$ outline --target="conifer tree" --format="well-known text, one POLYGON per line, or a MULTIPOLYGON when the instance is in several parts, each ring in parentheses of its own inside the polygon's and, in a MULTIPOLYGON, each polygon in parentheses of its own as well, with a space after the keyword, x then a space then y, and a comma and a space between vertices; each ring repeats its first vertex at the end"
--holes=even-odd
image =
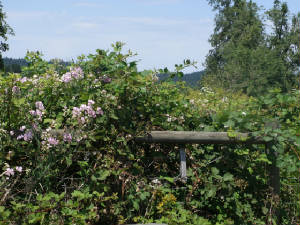
POLYGON ((276 87, 281 89, 286 92, 296 85, 296 75, 299 71, 299 16, 294 16, 291 22, 289 20, 289 11, 286 3, 282 3, 278 0, 274 0, 274 5, 272 9, 266 12, 268 18, 273 24, 273 29, 270 35, 266 33, 261 14, 258 6, 254 2, 245 0, 207 0, 217 12, 215 19, 215 27, 214 32, 209 40, 212 48, 206 58, 206 77, 203 82, 234 91, 241 91, 250 95, 259 95, 265 93, 267 89, 276 87))

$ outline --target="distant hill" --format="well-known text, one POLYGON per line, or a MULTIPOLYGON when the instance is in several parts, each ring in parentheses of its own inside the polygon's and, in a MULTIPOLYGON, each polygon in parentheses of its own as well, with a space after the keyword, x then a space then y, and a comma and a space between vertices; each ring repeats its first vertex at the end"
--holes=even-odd
POLYGON ((7 72, 11 72, 20 73, 21 71, 21 67, 26 66, 27 66, 27 64, 26 60, 21 58, 17 59, 5 57, 3 59, 5 71, 7 72))
MULTIPOLYGON (((28 64, 24 58, 15 59, 13 58, 4 57, 3 59, 4 63, 5 71, 7 72, 11 72, 20 73, 23 66, 27 66, 28 64)), ((181 81, 185 81, 188 86, 195 87, 199 85, 199 81, 200 81, 205 72, 204 71, 195 72, 186 74, 181 78, 175 77, 172 79, 174 82, 181 81)), ((158 74, 159 80, 164 80, 168 78, 170 76, 167 74, 158 74)), ((67 66, 71 65, 71 62, 60 61, 59 64, 64 65, 62 66, 67 66)), ((52 63, 56 60, 50 60, 49 63, 52 63)))
MULTIPOLYGON (((27 61, 23 58, 16 59, 12 58, 5 57, 4 59, 3 57, 4 67, 6 72, 10 72, 19 73, 21 72, 21 68, 28 65, 27 61)), ((66 66, 70 66, 71 64, 71 62, 69 62, 57 59, 53 59, 48 62, 48 63, 52 64, 54 63, 58 63, 59 65, 66 66)))
MULTIPOLYGON (((204 69, 203 71, 196 72, 185 74, 184 75, 182 78, 175 77, 172 79, 174 82, 181 81, 185 81, 188 86, 190 86, 195 87, 199 85, 199 82, 205 73, 204 69)), ((159 80, 164 80, 168 78, 170 76, 167 74, 158 74, 159 80)))

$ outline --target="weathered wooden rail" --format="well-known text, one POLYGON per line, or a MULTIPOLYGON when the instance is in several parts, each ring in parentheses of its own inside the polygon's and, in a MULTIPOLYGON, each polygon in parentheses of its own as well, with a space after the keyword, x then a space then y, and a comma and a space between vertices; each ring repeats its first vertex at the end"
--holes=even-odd
POLYGON ((267 150, 268 158, 271 160, 272 164, 269 168, 269 174, 270 178, 269 183, 272 188, 274 194, 279 195, 280 191, 280 176, 278 167, 276 165, 276 153, 271 150, 272 144, 271 142, 266 142, 261 138, 257 138, 252 136, 248 133, 236 133, 230 137, 227 132, 205 132, 183 131, 152 131, 144 136, 139 136, 135 137, 135 141, 139 143, 169 143, 178 144, 180 147, 180 174, 182 182, 186 182, 187 178, 186 173, 186 156, 184 146, 186 144, 224 144, 222 145, 231 144, 264 144, 267 150))

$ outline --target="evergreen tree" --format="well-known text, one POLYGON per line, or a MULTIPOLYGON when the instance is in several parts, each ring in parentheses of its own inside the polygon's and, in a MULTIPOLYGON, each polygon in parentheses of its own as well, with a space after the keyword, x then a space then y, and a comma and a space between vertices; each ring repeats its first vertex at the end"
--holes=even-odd
POLYGON ((4 65, 2 56, 1 52, 4 52, 8 50, 9 49, 9 45, 7 43, 8 35, 14 35, 13 29, 8 25, 5 19, 6 19, 6 15, 3 11, 3 6, 0 0, 0 36, 2 39, 0 42, 0 70, 4 70, 4 65))
POLYGON ((250 95, 256 95, 263 94, 267 88, 280 87, 283 91, 287 91, 295 85, 296 78, 295 74, 299 73, 299 16, 294 16, 292 22, 289 24, 289 11, 286 3, 282 3, 278 0, 274 0, 274 6, 271 10, 267 11, 268 19, 272 21, 274 25, 272 34, 266 35, 265 28, 258 7, 254 2, 245 0, 209 0, 209 3, 217 13, 215 20, 215 27, 214 32, 209 40, 213 48, 209 53, 205 61, 207 74, 205 82, 211 84, 235 91, 241 91, 250 95))
POLYGON ((244 0, 209 0, 209 4, 213 6, 214 10, 218 11, 215 20, 215 27, 214 32, 209 41, 213 48, 209 53, 206 59, 207 81, 227 89, 237 90, 241 90, 248 93, 253 89, 249 86, 249 82, 255 80, 259 77, 253 70, 253 66, 257 63, 255 57, 260 56, 262 47, 264 42, 264 29, 262 21, 259 15, 259 9, 255 3, 244 0))
POLYGON ((274 5, 272 9, 266 12, 268 19, 272 22, 273 26, 272 33, 268 36, 267 40, 267 44, 269 48, 272 52, 274 67, 272 71, 273 75, 273 81, 277 83, 277 86, 281 87, 283 91, 287 91, 295 86, 296 80, 296 74, 300 75, 299 74, 299 56, 300 58, 299 50, 299 46, 300 24, 299 22, 300 14, 294 15, 291 22, 289 22, 289 10, 286 2, 282 3, 278 0, 274 0, 274 5))

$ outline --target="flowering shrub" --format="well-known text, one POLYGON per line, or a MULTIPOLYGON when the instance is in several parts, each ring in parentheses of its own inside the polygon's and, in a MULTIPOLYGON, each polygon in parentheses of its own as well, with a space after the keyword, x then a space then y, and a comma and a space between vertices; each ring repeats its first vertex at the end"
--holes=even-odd
POLYGON ((259 100, 238 95, 225 96, 224 92, 204 88, 200 91, 188 90, 184 85, 158 81, 154 71, 137 71, 136 62, 127 62, 132 53, 121 54, 121 43, 115 43, 113 52, 98 50, 95 55, 81 56, 72 67, 58 70, 41 59, 39 54, 30 53, 26 58, 32 62, 19 74, 12 74, 0 77, 0 224, 117 224, 143 222, 162 222, 171 224, 265 224, 277 216, 271 209, 278 207, 282 210, 282 224, 291 224, 290 220, 296 221, 299 204, 296 203, 299 196, 289 180, 289 186, 282 186, 281 202, 269 189, 268 176, 265 169, 270 161, 264 151, 264 146, 210 146, 188 145, 186 149, 188 164, 188 182, 184 185, 174 178, 178 175, 180 166, 176 146, 153 144, 136 144, 133 137, 154 130, 234 131, 251 132, 266 139, 277 140, 278 134, 283 138, 277 146, 281 163, 282 180, 288 183, 288 177, 298 177, 299 162, 296 156, 299 152, 299 142, 296 138, 300 127, 298 118, 299 108, 296 102, 299 92, 294 92, 288 95, 281 95, 279 91, 259 100), (264 127, 264 121, 277 117, 282 127, 276 130, 269 130, 264 127))

